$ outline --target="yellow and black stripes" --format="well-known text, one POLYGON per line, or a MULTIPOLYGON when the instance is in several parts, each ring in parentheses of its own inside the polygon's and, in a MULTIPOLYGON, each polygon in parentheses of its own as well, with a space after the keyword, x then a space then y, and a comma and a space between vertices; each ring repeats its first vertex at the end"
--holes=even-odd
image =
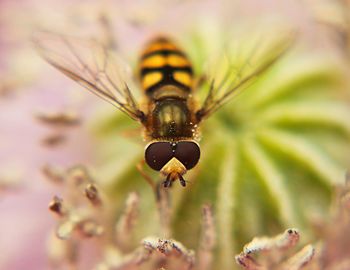
POLYGON ((193 81, 193 73, 191 64, 185 54, 173 43, 168 38, 160 37, 151 41, 145 49, 142 55, 139 68, 142 87, 147 94, 150 95, 156 90, 165 85, 172 85, 188 92, 191 90, 193 81))

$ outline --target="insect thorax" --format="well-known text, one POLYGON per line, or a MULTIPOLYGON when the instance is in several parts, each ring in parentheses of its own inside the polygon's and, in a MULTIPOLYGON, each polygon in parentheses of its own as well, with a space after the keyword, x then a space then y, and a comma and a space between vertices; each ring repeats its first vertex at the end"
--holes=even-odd
POLYGON ((176 97, 166 97, 166 98, 156 101, 154 108, 152 112, 152 134, 151 136, 155 139, 166 138, 164 139, 189 138, 193 137, 194 130, 191 113, 187 105, 187 100, 176 97))

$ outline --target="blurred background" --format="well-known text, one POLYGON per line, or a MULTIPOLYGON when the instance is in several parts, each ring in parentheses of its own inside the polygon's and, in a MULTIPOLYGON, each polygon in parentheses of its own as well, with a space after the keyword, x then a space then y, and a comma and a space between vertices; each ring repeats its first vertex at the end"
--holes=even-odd
MULTIPOLYGON (((345 178, 350 159, 350 107, 349 103, 350 27, 350 1, 318 0, 280 1, 276 0, 220 1, 73 1, 1 0, 0 5, 0 248, 0 269, 162 269, 187 269, 195 257, 194 269, 240 269, 234 258, 254 236, 279 234, 288 228, 299 228, 301 246, 310 243, 315 244, 317 257, 309 269, 332 269, 350 255, 350 241, 345 237, 338 239, 336 231, 346 236, 343 215, 334 221, 337 195, 344 193, 345 178), (170 220, 159 220, 159 208, 153 191, 135 167, 143 157, 144 145, 138 124, 105 102, 84 90, 43 61, 33 47, 31 36, 38 28, 111 43, 134 69, 146 41, 156 33, 166 33, 177 40, 193 61, 196 75, 211 69, 220 70, 220 65, 210 67, 211 50, 218 51, 233 32, 237 57, 246 50, 260 44, 258 40, 270 40, 289 32, 297 33, 292 47, 284 57, 249 87, 202 125, 202 155, 199 166, 188 174, 189 185, 185 189, 176 184, 171 190, 165 216, 170 220), (152 236, 156 239, 165 237, 176 240, 184 246, 179 261, 157 253, 141 262, 142 239, 152 236), (81 183, 95 185, 104 204, 96 206, 84 196, 81 183), (61 206, 64 201, 63 212, 51 214, 47 206, 61 206)), ((158 182, 158 174, 145 170, 158 182)))

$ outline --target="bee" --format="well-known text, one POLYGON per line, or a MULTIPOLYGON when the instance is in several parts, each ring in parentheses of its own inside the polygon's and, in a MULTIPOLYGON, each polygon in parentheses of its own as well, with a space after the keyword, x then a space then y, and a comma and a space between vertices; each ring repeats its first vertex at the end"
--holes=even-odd
POLYGON ((41 32, 34 37, 35 44, 41 55, 47 62, 84 87, 113 105, 143 126, 144 138, 146 142, 144 159, 150 168, 161 173, 164 187, 170 187, 173 182, 178 180, 182 186, 186 186, 186 182, 183 176, 187 171, 192 169, 198 164, 201 154, 199 142, 199 126, 202 122, 233 97, 237 91, 247 86, 276 62, 284 53, 288 46, 277 45, 278 49, 270 50, 272 52, 255 66, 251 67, 249 60, 242 68, 237 70, 228 65, 219 76, 204 74, 209 87, 208 93, 200 106, 195 94, 200 87, 198 83, 200 76, 195 75, 190 59, 187 55, 175 42, 165 35, 155 37, 148 42, 141 54, 138 66, 138 87, 132 77, 129 66, 116 54, 95 41, 86 41, 62 35, 45 32, 41 32), (142 98, 138 103, 134 97, 134 88, 141 88, 142 98))

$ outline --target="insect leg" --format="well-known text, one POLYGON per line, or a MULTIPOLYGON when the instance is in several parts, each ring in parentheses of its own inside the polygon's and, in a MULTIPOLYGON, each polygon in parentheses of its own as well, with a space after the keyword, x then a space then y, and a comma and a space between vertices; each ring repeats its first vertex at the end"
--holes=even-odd
POLYGON ((145 160, 141 160, 136 166, 137 170, 139 171, 141 175, 151 187, 153 191, 157 194, 158 187, 157 186, 151 177, 145 172, 143 168, 145 163, 145 160))

